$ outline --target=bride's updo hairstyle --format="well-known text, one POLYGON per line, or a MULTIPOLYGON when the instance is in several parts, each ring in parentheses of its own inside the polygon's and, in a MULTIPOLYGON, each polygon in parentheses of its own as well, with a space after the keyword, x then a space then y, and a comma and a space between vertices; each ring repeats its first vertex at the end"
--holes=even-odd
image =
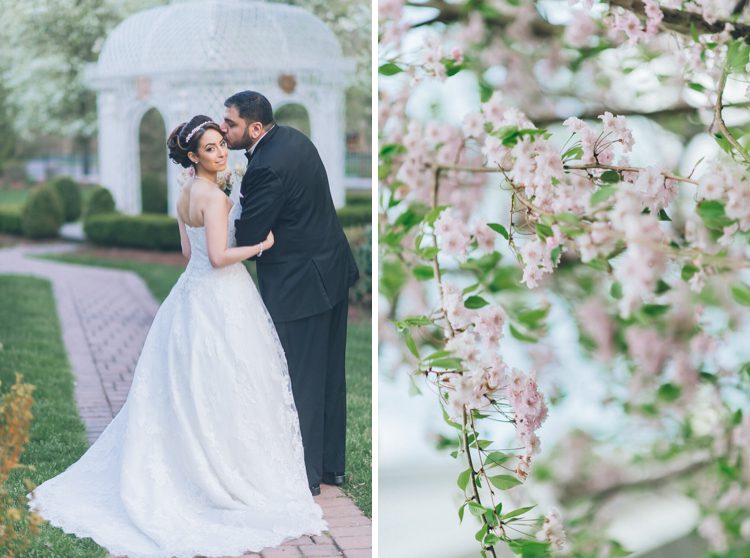
POLYGON ((213 129, 223 135, 218 123, 214 122, 210 117, 203 115, 197 115, 190 120, 177 126, 171 133, 167 141, 167 145, 170 159, 174 162, 186 168, 196 165, 188 157, 189 152, 197 153, 200 139, 206 130, 213 129))

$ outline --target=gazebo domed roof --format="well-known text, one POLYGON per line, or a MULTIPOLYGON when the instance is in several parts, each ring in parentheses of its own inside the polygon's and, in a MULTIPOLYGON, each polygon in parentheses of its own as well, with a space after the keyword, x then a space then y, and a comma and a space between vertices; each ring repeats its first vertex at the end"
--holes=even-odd
POLYGON ((340 44, 332 31, 318 18, 302 8, 279 3, 254 0, 196 0, 176 2, 137 13, 124 20, 109 34, 94 70, 95 77, 101 79, 187 72, 193 73, 231 71, 320 72, 345 71, 351 66, 342 56, 340 44))

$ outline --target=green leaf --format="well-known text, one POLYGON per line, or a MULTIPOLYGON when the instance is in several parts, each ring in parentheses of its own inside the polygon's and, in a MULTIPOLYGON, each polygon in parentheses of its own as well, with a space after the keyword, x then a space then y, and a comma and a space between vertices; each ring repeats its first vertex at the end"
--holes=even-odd
POLYGON ((508 513, 500 517, 501 521, 505 521, 512 518, 517 517, 526 513, 536 507, 535 505, 531 506, 519 508, 508 513))
POLYGON ((497 488, 501 490, 507 490, 521 484, 521 481, 517 477, 510 475, 504 474, 496 475, 489 478, 490 483, 497 488))
POLYGON ((403 333, 406 345, 410 352, 418 359, 420 358, 418 349, 415 341, 409 331, 405 329, 403 333))
POLYGON ((441 358, 448 356, 452 353, 451 352, 447 350, 439 350, 437 351, 432 353, 425 357, 424 358, 424 362, 428 362, 441 358))
POLYGON ((497 451, 493 451, 485 457, 485 467, 499 466, 509 460, 511 456, 505 453, 497 451))
POLYGON ((685 281, 689 281, 693 276, 693 275, 699 271, 699 268, 691 263, 686 263, 683 267, 681 271, 681 278, 685 281))
POLYGON ((529 539, 512 539, 508 544, 511 550, 516 554, 522 556, 522 558, 547 558, 551 557, 550 543, 546 542, 542 542, 529 539))
POLYGON ((664 209, 660 209, 658 215, 659 220, 662 221, 672 221, 671 219, 664 209))
POLYGON ((681 388, 671 383, 665 383, 659 387, 657 394, 660 400, 667 402, 671 402, 679 398, 682 392, 681 388))
POLYGON ((480 77, 479 82, 480 97, 480 101, 483 103, 487 102, 491 97, 494 91, 491 85, 483 78, 485 77, 480 77))
POLYGON ((610 289, 610 293, 613 298, 619 300, 622 298, 623 295, 622 284, 616 281, 614 282, 613 282, 610 289))
POLYGON ((407 328, 417 326, 425 326, 434 324, 433 320, 426 316, 421 315, 417 316, 408 317, 402 320, 396 321, 394 323, 398 330, 400 331, 407 328))
POLYGON ((724 206, 721 202, 714 200, 704 200, 697 204, 697 212, 700 217, 707 228, 723 232, 723 229, 731 225, 734 222, 726 216, 724 206))
POLYGON ((482 297, 475 295, 473 295, 469 297, 464 301, 464 307, 471 309, 478 309, 488 305, 490 303, 482 297))
POLYGON ((483 544, 487 546, 491 546, 496 544, 501 540, 500 537, 493 533, 489 532, 490 533, 487 533, 483 540, 483 544))
POLYGON ((501 224, 495 223, 488 223, 487 225, 494 231, 498 233, 502 236, 507 240, 509 239, 509 234, 505 227, 501 224))
POLYGON ((468 502, 465 502, 464 504, 459 507, 458 512, 459 520, 459 524, 462 524, 462 521, 464 516, 464 512, 468 502))
POLYGON ((694 82, 691 82, 687 84, 689 88, 698 92, 702 93, 706 91, 706 88, 702 85, 698 83, 694 82))
POLYGON ((730 288, 732 295, 735 300, 741 304, 745 306, 750 306, 750 287, 749 287, 743 283, 733 283, 730 288))
POLYGON ((442 413, 444 421, 451 427, 459 430, 463 430, 462 426, 454 421, 450 419, 450 418, 445 410, 446 409, 442 409, 442 413))
POLYGON ((432 266, 422 265, 418 265, 413 268, 412 272, 416 279, 420 281, 431 280, 434 276, 434 270, 432 266))
POLYGON ((530 329, 538 329, 542 324, 538 323, 548 317, 550 307, 536 309, 524 310, 517 314, 517 319, 523 324, 530 329))
POLYGON ((390 76, 395 75, 403 71, 403 69, 394 63, 389 62, 382 64, 379 68, 379 73, 386 76, 390 76))
POLYGON ((459 370, 461 367, 461 359, 456 357, 450 358, 443 358, 437 359, 431 362, 431 367, 437 368, 441 368, 451 370, 459 370))
POLYGON ((457 480, 457 484, 460 489, 465 491, 468 485, 469 481, 471 477, 471 468, 467 468, 467 469, 460 473, 457 480))
POLYGON ((609 263, 606 259, 598 258, 585 263, 585 265, 594 269, 601 272, 608 272, 612 269, 609 263))
POLYGON ((545 240, 546 238, 553 237, 554 233, 551 227, 547 225, 540 223, 536 223, 536 231, 537 235, 541 240, 545 240))
POLYGON ((605 183, 612 184, 618 183, 621 179, 620 175, 617 171, 613 170, 607 170, 600 176, 600 180, 605 183))
POLYGON ((433 225, 440 215, 448 206, 446 205, 439 205, 427 212, 424 217, 424 221, 431 226, 433 225))
POLYGON ((750 54, 750 45, 747 45, 743 39, 736 39, 730 43, 727 54, 726 63, 728 69, 730 73, 737 72, 744 72, 745 68, 748 63, 748 58, 750 54))
POLYGON ((663 315, 670 309, 670 305, 650 304, 644 304, 641 308, 641 312, 645 315, 651 317, 657 317, 663 315))
POLYGON ((577 160, 582 158, 583 154, 583 150, 581 146, 574 146, 566 151, 562 156, 562 160, 566 162, 572 160, 577 160))
POLYGON ((477 517, 481 517, 486 511, 484 507, 475 501, 471 501, 468 503, 468 507, 471 514, 477 517))
POLYGON ((612 186, 602 186, 595 192, 591 195, 590 202, 590 206, 596 206, 605 201, 616 193, 616 188, 612 186))

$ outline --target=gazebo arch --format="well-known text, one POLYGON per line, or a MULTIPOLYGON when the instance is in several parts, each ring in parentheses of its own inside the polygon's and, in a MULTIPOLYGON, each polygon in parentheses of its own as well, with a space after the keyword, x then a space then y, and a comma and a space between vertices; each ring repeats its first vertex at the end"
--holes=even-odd
MULTIPOLYGON (((275 108, 291 102, 301 104, 309 113, 312 138, 327 169, 333 200, 337 207, 344 204, 345 135, 344 130, 345 88, 353 70, 353 62, 342 57, 340 45, 332 31, 318 18, 299 7, 256 0, 174 0, 171 4, 142 11, 125 19, 108 35, 98 61, 89 68, 87 78, 91 87, 97 91, 100 182, 111 191, 118 209, 129 214, 141 211, 138 131, 141 119, 148 109, 155 108, 163 117, 167 133, 195 114, 205 114, 219 120, 223 117, 223 101, 235 92, 250 89, 264 93, 275 108)), ((167 175, 169 212, 174 216, 180 167, 169 163, 167 175)), ((232 153, 230 167, 245 162, 241 154, 232 153)))

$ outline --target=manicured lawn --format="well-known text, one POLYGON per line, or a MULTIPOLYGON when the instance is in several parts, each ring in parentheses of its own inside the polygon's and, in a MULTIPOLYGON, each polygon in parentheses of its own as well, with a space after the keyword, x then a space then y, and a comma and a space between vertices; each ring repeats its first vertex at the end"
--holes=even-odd
POLYGON ((15 205, 22 205, 25 201, 28 196, 29 189, 17 189, 12 190, 0 190, 0 204, 15 205))
MULTIPOLYGON (((23 276, 0 276, 0 342, 3 346, 0 356, 0 379, 4 391, 12 384, 16 372, 23 374, 24 381, 35 385, 32 423, 29 442, 22 456, 22 463, 34 465, 34 469, 16 469, 9 478, 9 490, 14 494, 26 494, 22 479, 29 478, 37 485, 63 471, 83 454, 88 446, 85 430, 76 408, 73 393, 73 377, 61 337, 61 332, 49 281, 23 276)), ((80 540, 66 535, 60 530, 44 524, 38 537, 34 538, 30 548, 18 558, 100 558, 107 554, 90 539, 80 540)))
MULTIPOLYGON (((355 501, 365 514, 371 517, 372 493, 372 437, 371 324, 367 313, 368 319, 349 324, 347 344, 347 395, 348 413, 347 466, 350 481, 343 488, 355 501)), ((184 268, 177 266, 112 259, 72 254, 43 256, 47 259, 72 263, 130 270, 141 276, 157 300, 163 301, 182 272, 184 268)))

